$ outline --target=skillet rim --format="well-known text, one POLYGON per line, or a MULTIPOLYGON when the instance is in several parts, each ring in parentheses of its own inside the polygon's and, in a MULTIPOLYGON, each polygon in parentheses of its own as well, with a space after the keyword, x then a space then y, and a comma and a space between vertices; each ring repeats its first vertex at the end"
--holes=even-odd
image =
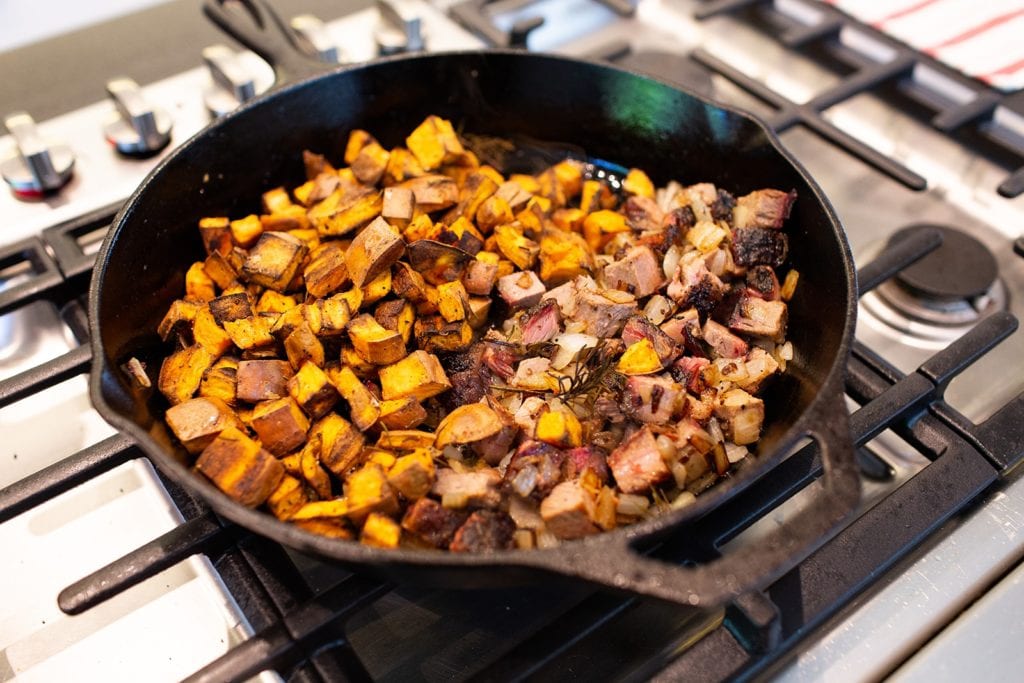
MULTIPOLYGON (((851 350, 857 311, 857 286, 852 254, 841 221, 819 185, 761 118, 747 111, 646 74, 594 60, 546 53, 528 53, 512 49, 442 51, 392 56, 357 65, 343 65, 276 86, 228 114, 213 121, 168 153, 149 173, 118 211, 96 257, 89 292, 89 323, 92 363, 89 380, 90 402, 107 422, 132 438, 159 470, 179 485, 200 495, 216 512, 243 527, 301 551, 345 564, 387 569, 405 566, 420 568, 524 567, 567 574, 564 562, 576 554, 622 545, 630 547, 693 521, 737 495, 778 465, 801 438, 815 432, 814 420, 835 416, 836 404, 845 411, 842 401, 843 375, 851 350), (781 435, 774 449, 758 455, 754 472, 719 483, 686 508, 663 513, 634 524, 567 542, 554 548, 466 553, 401 548, 393 549, 370 548, 354 540, 333 539, 308 532, 257 509, 244 507, 167 454, 138 424, 114 410, 103 397, 103 377, 116 371, 107 362, 98 316, 106 269, 113 246, 130 221, 134 210, 151 185, 160 181, 163 169, 228 123, 316 81, 351 71, 377 69, 412 60, 485 58, 490 55, 540 61, 551 60, 616 72, 659 84, 755 124, 778 156, 804 181, 832 227, 844 269, 843 280, 847 292, 844 326, 836 352, 814 398, 781 435)), ((852 465, 853 441, 846 447, 828 448, 848 456, 852 465)), ((713 560, 693 570, 712 569, 722 561, 713 560)), ((828 538, 804 539, 818 545, 828 538)))

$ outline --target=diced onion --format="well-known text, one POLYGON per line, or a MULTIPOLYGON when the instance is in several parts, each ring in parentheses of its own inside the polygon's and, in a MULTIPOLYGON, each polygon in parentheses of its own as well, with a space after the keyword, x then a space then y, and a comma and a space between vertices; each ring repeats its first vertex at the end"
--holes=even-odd
POLYGON ((671 506, 672 509, 680 509, 688 506, 696 502, 696 496, 692 493, 688 491, 683 491, 672 501, 671 506))
POLYGON ((619 497, 617 508, 617 513, 624 516, 635 517, 642 516, 646 513, 650 506, 650 501, 646 497, 633 494, 624 494, 619 497))
POLYGON ((574 360, 582 349, 597 346, 599 340, 595 336, 579 333, 563 333, 555 336, 552 341, 559 347, 551 359, 551 367, 557 370, 562 370, 574 360))
POLYGON ((645 316, 655 325, 661 325, 666 319, 671 312, 673 307, 672 303, 667 297, 658 294, 651 296, 643 311, 645 316))
POLYGON ((724 445, 726 454, 729 462, 734 464, 745 458, 749 452, 746 446, 741 446, 727 440, 724 445))

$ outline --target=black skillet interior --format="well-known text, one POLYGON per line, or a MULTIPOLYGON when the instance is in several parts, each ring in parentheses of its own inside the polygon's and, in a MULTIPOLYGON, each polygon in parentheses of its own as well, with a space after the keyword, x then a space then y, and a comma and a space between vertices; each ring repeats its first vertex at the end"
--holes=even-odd
MULTIPOLYGON (((133 355, 144 361, 154 378, 166 349, 154 332, 169 304, 182 293, 186 267, 204 257, 195 224, 201 217, 215 215, 238 217, 258 210, 260 193, 276 186, 292 187, 304 181, 301 150, 310 149, 340 162, 349 130, 358 127, 372 132, 385 147, 396 145, 429 113, 449 118, 464 132, 551 143, 579 153, 646 170, 659 185, 673 179, 686 183, 709 181, 738 195, 767 186, 797 190, 799 197, 788 225, 791 247, 790 264, 801 272, 798 293, 790 305, 789 337, 797 352, 788 374, 773 385, 766 399, 770 414, 761 453, 775 453, 702 496, 700 510, 707 509, 781 458, 778 447, 793 440, 811 417, 827 417, 825 410, 808 411, 823 386, 836 395, 853 325, 854 279, 849 253, 841 230, 819 190, 777 148, 761 126, 745 116, 709 104, 664 84, 605 66, 544 55, 494 51, 482 53, 434 54, 384 61, 313 78, 281 90, 226 117, 175 152, 133 195, 118 218, 97 261, 90 301, 95 363, 92 382, 94 401, 107 419, 137 438, 166 473, 187 486, 198 487, 221 513, 276 539, 338 560, 379 565, 386 571, 409 565, 472 565, 474 560, 439 558, 437 553, 372 551, 355 544, 316 539, 266 515, 243 509, 186 470, 183 451, 174 445, 160 419, 166 406, 159 393, 134 390, 118 367, 133 355)), ((650 531, 662 533, 671 527, 655 522, 650 531)))

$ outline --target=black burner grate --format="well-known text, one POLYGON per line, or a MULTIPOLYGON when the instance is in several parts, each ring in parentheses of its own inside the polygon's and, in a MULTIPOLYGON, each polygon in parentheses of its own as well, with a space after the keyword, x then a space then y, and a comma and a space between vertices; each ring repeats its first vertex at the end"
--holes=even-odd
MULTIPOLYGON (((347 629, 354 623, 389 624, 411 603, 420 612, 436 609, 439 623, 434 630, 450 642, 419 644, 409 664, 389 672, 391 679, 428 671, 453 677, 559 679, 571 672, 576 677, 643 679, 657 675, 669 679, 697 676, 715 679, 768 672, 816 628, 834 616, 945 521, 968 505, 1024 457, 1024 393, 980 425, 975 425, 941 400, 949 380, 1017 328, 1012 315, 992 314, 961 339, 906 376, 858 343, 848 368, 847 394, 863 407, 852 415, 853 440, 861 446, 885 429, 892 429, 932 462, 792 571, 759 593, 742 595, 727 608, 681 619, 676 608, 663 603, 544 584, 510 592, 420 592, 332 568, 315 583, 283 547, 219 519, 205 503, 171 483, 164 482, 186 520, 182 525, 66 588, 59 596, 60 607, 70 614, 85 611, 189 556, 205 553, 214 564, 257 634, 195 674, 194 681, 242 680, 269 668, 295 681, 364 680, 371 676, 347 629), (438 661, 425 659, 456 644, 469 652, 438 661), (456 660, 462 668, 444 668, 456 660)), ((54 228, 44 236, 55 254, 52 258, 39 239, 18 243, 0 255, 6 269, 24 261, 22 283, 0 294, 0 311, 7 313, 42 298, 61 308, 77 306, 87 282, 90 245, 110 218, 109 212, 54 228)), ((690 532, 713 557, 724 543, 819 477, 822 464, 813 448, 795 454, 738 497, 698 522, 690 532)), ((0 522, 12 518, 124 462, 145 456, 125 438, 115 435, 0 491, 0 522)), ((83 346, 0 383, 0 408, 90 369, 89 347, 83 346)), ((869 290, 939 245, 941 238, 935 231, 920 231, 860 270, 861 291, 869 290)), ((665 560, 681 559, 670 540, 655 553, 665 560)))
POLYGON ((823 110, 861 93, 878 91, 890 86, 916 106, 925 109, 931 126, 944 133, 984 141, 995 148, 1006 163, 1016 169, 996 188, 1000 195, 1011 199, 1024 194, 1024 137, 1000 125, 994 115, 1001 108, 1019 115, 1024 112, 1024 98, 1021 93, 1003 94, 981 82, 968 77, 824 3, 813 3, 818 18, 815 23, 805 24, 782 12, 773 0, 706 0, 695 14, 700 19, 729 14, 748 19, 792 49, 831 61, 851 71, 837 86, 802 104, 797 105, 701 49, 694 50, 693 58, 724 76, 777 110, 769 122, 779 132, 794 125, 804 125, 912 189, 925 190, 926 180, 907 168, 839 130, 820 115, 823 110), (877 62, 846 46, 839 37, 844 29, 856 30, 891 51, 892 58, 884 62, 877 62), (925 69, 969 95, 952 98, 912 77, 921 69, 925 69))

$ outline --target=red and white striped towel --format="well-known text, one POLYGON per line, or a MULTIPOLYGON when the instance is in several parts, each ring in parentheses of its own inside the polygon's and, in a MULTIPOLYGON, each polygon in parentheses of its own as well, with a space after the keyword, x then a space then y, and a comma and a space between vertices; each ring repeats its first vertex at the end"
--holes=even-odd
POLYGON ((823 0, 844 12, 966 74, 979 79, 1001 90, 1008 91, 1024 88, 1024 0, 823 0))

